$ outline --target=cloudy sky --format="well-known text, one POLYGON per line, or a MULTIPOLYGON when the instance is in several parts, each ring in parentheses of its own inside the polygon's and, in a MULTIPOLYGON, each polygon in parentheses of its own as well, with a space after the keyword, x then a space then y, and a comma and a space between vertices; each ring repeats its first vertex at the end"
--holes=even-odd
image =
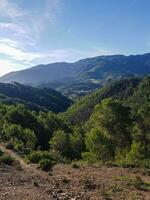
POLYGON ((150 52, 150 1, 148 0, 0 0, 0 75, 16 70, 20 70, 32 66, 43 63, 44 64, 59 61, 65 61, 72 62, 82 58, 95 56, 105 54, 140 54, 150 52))

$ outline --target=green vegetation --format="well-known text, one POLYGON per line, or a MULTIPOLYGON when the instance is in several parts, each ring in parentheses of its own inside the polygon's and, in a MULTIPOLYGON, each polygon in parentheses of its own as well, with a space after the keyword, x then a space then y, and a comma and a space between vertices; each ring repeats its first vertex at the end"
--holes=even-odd
POLYGON ((143 180, 142 179, 140 176, 137 176, 135 177, 131 179, 130 178, 131 185, 133 185, 136 189, 146 191, 150 191, 150 183, 143 180))
POLYGON ((51 169, 52 165, 58 162, 74 162, 81 160, 91 163, 109 164, 111 163, 118 166, 129 167, 141 167, 150 168, 150 77, 147 77, 141 80, 137 79, 132 79, 122 80, 107 86, 89 95, 78 101, 66 112, 62 114, 56 114, 49 112, 40 111, 38 112, 29 110, 25 106, 20 104, 14 105, 10 105, 0 104, 0 140, 7 143, 7 147, 15 150, 23 154, 29 162, 38 164, 40 168, 47 171, 51 169))
POLYGON ((82 98, 74 103, 67 111, 63 116, 66 121, 71 124, 78 124, 85 123, 90 117, 92 113, 94 108, 97 104, 101 103, 101 101, 107 98, 111 98, 121 100, 121 101, 124 100, 126 101, 129 97, 133 95, 135 89, 138 85, 141 79, 135 78, 132 79, 123 79, 119 81, 114 82, 105 86, 98 90, 82 98))
POLYGON ((71 101, 60 93, 54 90, 46 88, 40 89, 42 88, 37 88, 29 86, 27 86, 17 83, 10 83, 12 84, 6 83, 0 83, 0 102, 7 105, 14 105, 21 104, 25 105, 25 107, 31 110, 38 111, 42 111, 46 112, 49 110, 50 110, 55 113, 62 112, 66 111, 69 106, 71 105, 71 101))
POLYGON ((0 157, 0 164, 11 165, 15 164, 14 163, 14 160, 10 155, 6 154, 1 154, 0 157))
POLYGON ((42 159, 41 161, 40 159, 39 166, 40 168, 45 171, 49 171, 51 169, 52 165, 52 164, 51 160, 47 159, 42 159))

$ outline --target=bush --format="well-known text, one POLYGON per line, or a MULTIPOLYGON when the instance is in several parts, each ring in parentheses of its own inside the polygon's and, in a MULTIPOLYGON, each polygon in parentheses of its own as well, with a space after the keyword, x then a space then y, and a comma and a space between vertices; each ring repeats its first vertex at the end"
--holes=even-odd
POLYGON ((53 161, 53 162, 58 163, 66 163, 66 164, 70 163, 69 160, 61 155, 60 154, 59 152, 54 150, 50 150, 50 152, 49 152, 51 157, 53 161))
POLYGON ((4 155, 3 154, 3 153, 0 149, 0 156, 4 155))
POLYGON ((15 150, 20 151, 22 152, 25 148, 34 149, 37 142, 37 138, 36 137, 34 131, 30 130, 31 129, 24 128, 20 125, 14 124, 7 124, 5 128, 5 133, 7 137, 7 140, 13 145, 15 150))
POLYGON ((71 166, 72 166, 72 168, 76 169, 80 168, 79 164, 78 164, 75 162, 73 162, 71 166))
POLYGON ((83 176, 81 176, 80 181, 80 183, 84 189, 86 189, 91 190, 96 189, 96 185, 93 179, 92 179, 88 176, 87 175, 87 174, 83 176))
POLYGON ((89 164, 93 164, 97 162, 98 162, 98 161, 95 154, 91 152, 83 152, 82 155, 83 160, 88 162, 89 164))
POLYGON ((2 163, 8 165, 12 165, 14 163, 14 159, 9 155, 7 154, 3 154, 0 158, 0 163, 2 163))
POLYGON ((119 152, 116 153, 115 162, 118 166, 125 167, 130 167, 134 168, 135 167, 139 167, 150 168, 150 159, 145 159, 142 153, 140 146, 137 144, 133 143, 130 150, 125 150, 121 152, 117 151, 119 152))
POLYGON ((51 170, 52 164, 51 160, 47 159, 43 159, 39 162, 39 166, 42 170, 47 171, 51 170))
POLYGON ((51 160, 51 154, 50 156, 49 152, 45 151, 35 151, 37 152, 33 152, 27 156, 27 160, 31 163, 38 163, 42 160, 44 159, 51 160))
POLYGON ((14 145, 11 143, 7 143, 6 145, 6 149, 14 150, 14 145))
POLYGON ((150 191, 150 183, 148 183, 142 180, 143 179, 139 176, 136 176, 133 180, 132 178, 132 183, 135 188, 139 190, 150 191))

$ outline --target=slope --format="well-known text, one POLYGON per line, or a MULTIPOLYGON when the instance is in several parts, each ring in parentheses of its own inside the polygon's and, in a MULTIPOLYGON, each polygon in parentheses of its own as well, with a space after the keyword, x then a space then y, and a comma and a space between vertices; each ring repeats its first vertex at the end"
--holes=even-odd
POLYGON ((82 98, 74 103, 64 114, 64 118, 72 124, 79 124, 88 120, 95 106, 103 100, 103 99, 111 97, 122 100, 124 100, 126 101, 128 97, 132 96, 136 87, 138 86, 141 80, 142 79, 137 78, 134 78, 130 79, 124 79, 117 81, 114 82, 110 84, 108 84, 100 89, 82 98))
POLYGON ((6 83, 0 83, 0 101, 1 103, 10 104, 14 104, 19 103, 23 104, 28 108, 32 110, 38 111, 41 110, 47 111, 49 110, 56 113, 61 112, 63 112, 70 106, 71 102, 68 98, 65 97, 60 93, 54 90, 50 89, 41 89, 33 87, 23 85, 18 83, 14 83, 10 84, 9 83, 5 84, 6 83))

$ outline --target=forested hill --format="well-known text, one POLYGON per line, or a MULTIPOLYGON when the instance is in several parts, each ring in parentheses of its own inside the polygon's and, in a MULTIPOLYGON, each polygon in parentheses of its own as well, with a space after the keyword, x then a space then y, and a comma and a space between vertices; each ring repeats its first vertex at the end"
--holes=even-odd
POLYGON ((108 84, 102 88, 82 98, 74 103, 67 111, 64 115, 64 116, 68 122, 69 121, 72 124, 76 124, 87 121, 89 118, 95 106, 103 100, 103 99, 112 97, 113 98, 121 100, 127 101, 127 99, 133 95, 135 90, 139 84, 142 79, 138 78, 133 78, 129 79, 124 79, 117 81, 112 82, 114 83, 108 84))
POLYGON ((28 108, 32 110, 39 111, 39 110, 48 111, 48 110, 54 112, 54 113, 63 112, 71 105, 71 101, 60 93, 52 89, 41 89, 23 85, 18 83, 14 83, 10 84, 0 83, 0 101, 1 103, 10 104, 15 104, 19 103, 23 104, 28 108))
MULTIPOLYGON (((146 77, 142 79, 126 79, 118 81, 106 86, 99 90, 83 98, 70 107, 65 113, 57 114, 50 112, 33 112, 21 105, 6 105, 0 104, 0 140, 8 144, 8 147, 22 153, 27 158, 28 162, 35 163, 43 170, 50 170, 55 163, 65 162, 69 163, 70 161, 81 160, 91 163, 112 164, 116 166, 133 167, 139 167, 150 168, 150 94, 150 77, 146 77)), ((42 104, 44 103, 39 100, 47 97, 48 100, 50 96, 47 89, 43 91, 43 90, 20 85, 15 83, 10 85, 3 85, 3 93, 15 97, 15 91, 17 91, 19 99, 23 98, 22 95, 28 95, 28 100, 42 104), (17 87, 13 93, 11 87, 17 87), (9 94, 7 87, 9 86, 9 94)), ((60 106, 59 102, 57 102, 56 106, 60 106)))

